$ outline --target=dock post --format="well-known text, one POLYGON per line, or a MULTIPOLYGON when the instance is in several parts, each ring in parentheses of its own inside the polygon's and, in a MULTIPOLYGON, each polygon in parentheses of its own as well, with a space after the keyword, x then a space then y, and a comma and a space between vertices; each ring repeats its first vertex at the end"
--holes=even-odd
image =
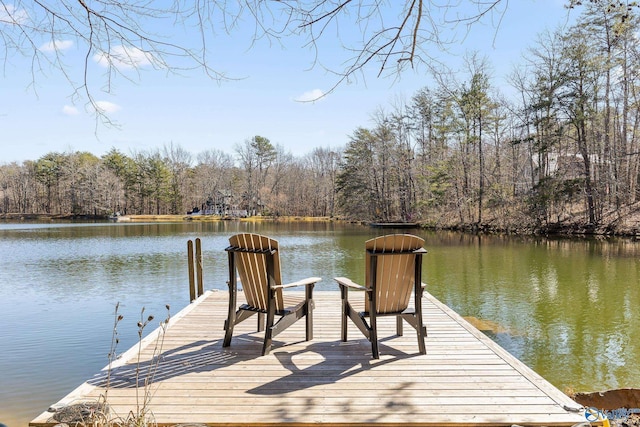
POLYGON ((197 237, 195 243, 196 247, 195 260, 196 267, 197 289, 197 297, 204 295, 203 274, 202 258, 201 243, 201 239, 197 237))
POLYGON ((188 268, 189 290, 190 298, 190 302, 193 302, 196 298, 196 292, 194 276, 194 271, 193 254, 194 250, 193 245, 193 241, 188 239, 187 246, 188 268))

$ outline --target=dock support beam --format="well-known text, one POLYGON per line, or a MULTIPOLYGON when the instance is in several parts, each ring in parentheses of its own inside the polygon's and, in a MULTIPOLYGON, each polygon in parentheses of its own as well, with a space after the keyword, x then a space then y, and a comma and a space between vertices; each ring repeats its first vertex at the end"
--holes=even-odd
POLYGON ((190 301, 192 302, 204 293, 202 263, 201 238, 195 238, 195 255, 194 252, 194 243, 191 239, 187 243, 188 269, 190 301))

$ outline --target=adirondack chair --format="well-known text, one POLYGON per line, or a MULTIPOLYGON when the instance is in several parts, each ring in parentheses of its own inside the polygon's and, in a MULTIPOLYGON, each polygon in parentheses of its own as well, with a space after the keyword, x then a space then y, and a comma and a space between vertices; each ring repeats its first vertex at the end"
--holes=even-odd
MULTIPOLYGON (((365 243, 366 254, 365 263, 365 286, 360 285, 347 278, 341 277, 335 278, 341 290, 342 308, 342 320, 341 335, 342 341, 347 341, 347 317, 351 320, 371 343, 373 358, 379 359, 377 321, 379 316, 396 316, 396 330, 398 335, 402 335, 402 320, 404 320, 416 330, 420 355, 426 353, 425 340, 427 333, 422 317, 422 297, 425 284, 421 283, 422 257, 427 251, 423 248, 424 239, 409 234, 393 234, 369 240, 365 243), (363 311, 357 311, 349 300, 349 289, 357 289, 365 292, 363 311), (414 293, 414 307, 409 307, 410 297, 414 293)), ((358 292, 360 299, 362 294, 358 292)))
POLYGON ((288 284, 282 284, 278 246, 278 242, 268 237, 255 234, 243 233, 232 236, 229 240, 230 246, 225 249, 228 254, 229 268, 229 307, 228 316, 224 327, 226 331, 222 347, 228 347, 231 343, 234 326, 255 314, 258 314, 258 331, 265 330, 265 334, 262 355, 268 354, 271 348, 273 338, 302 317, 306 317, 306 341, 313 339, 313 313, 314 305, 312 295, 314 284, 322 279, 317 277, 312 277, 288 284), (305 298, 298 298, 284 295, 283 290, 298 286, 305 286, 305 298), (246 302, 237 308, 238 277, 242 286, 246 302), (274 320, 279 315, 278 322, 274 320), (266 326, 264 318, 266 314, 266 326))

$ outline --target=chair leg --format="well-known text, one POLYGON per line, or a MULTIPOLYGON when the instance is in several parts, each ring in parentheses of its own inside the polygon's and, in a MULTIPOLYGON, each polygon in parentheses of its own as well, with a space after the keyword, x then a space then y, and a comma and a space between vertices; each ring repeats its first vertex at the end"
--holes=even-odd
POLYGON ((425 339, 427 334, 426 330, 426 326, 423 324, 423 320, 421 312, 421 306, 420 311, 416 312, 412 317, 413 326, 416 330, 417 334, 418 345, 420 354, 426 354, 425 339))
POLYGON ((306 331, 305 338, 306 336, 306 341, 309 341, 313 339, 313 308, 314 310, 313 304, 314 306, 312 299, 311 301, 307 301, 306 306, 306 331))
POLYGON ((264 331, 265 327, 265 317, 264 313, 260 312, 257 317, 257 331, 260 332, 264 331))
POLYGON ((231 342, 234 326, 242 322, 250 317, 256 313, 254 311, 246 310, 241 308, 236 311, 232 311, 229 315, 227 321, 226 319, 224 327, 226 331, 225 336, 223 343, 223 347, 228 347, 231 342))
POLYGON ((416 258, 414 276, 415 284, 414 282, 415 308, 415 319, 419 350, 420 354, 426 354, 425 339, 426 333, 426 327, 423 323, 423 316, 422 301, 424 289, 421 283, 422 269, 422 254, 417 254, 416 258))
POLYGON ((272 329, 267 320, 267 325, 265 331, 265 335, 262 353, 263 356, 269 354, 272 344, 272 329))
POLYGON ((236 305, 236 293, 232 291, 230 293, 228 311, 228 315, 224 325, 225 332, 225 336, 223 342, 223 347, 229 347, 231 342, 234 327, 236 323, 236 315, 237 315, 235 307, 236 305))
POLYGON ((237 284, 235 274, 235 258, 233 253, 229 252, 228 255, 229 279, 227 283, 229 290, 229 296, 228 315, 224 326, 226 331, 223 343, 223 347, 227 347, 230 346, 234 327, 236 323, 237 284))
POLYGON ((270 298, 268 310, 266 316, 265 335, 262 353, 263 356, 269 354, 272 344, 273 334, 273 330, 275 315, 275 298, 270 298))
POLYGON ((416 324, 415 328, 417 332, 417 336, 419 349, 420 354, 426 354, 425 337, 427 333, 426 331, 426 327, 423 322, 423 311, 422 304, 423 290, 420 284, 416 282, 415 303, 415 320, 416 324))
POLYGON ((418 345, 420 354, 426 354, 425 338, 426 334, 426 326, 423 325, 422 320, 422 316, 418 314, 416 317, 416 321, 417 327, 416 329, 417 333, 418 345))
POLYGON ((396 316, 396 332, 398 336, 402 336, 403 334, 403 324, 402 317, 400 316, 396 316))
POLYGON ((372 350, 372 357, 375 359, 379 359, 379 349, 377 335, 377 320, 375 315, 372 311, 370 318, 371 326, 369 339, 370 339, 372 350))
POLYGON ((309 341, 313 339, 313 313, 315 306, 313 299, 313 292, 314 284, 309 284, 305 286, 306 314, 306 341, 309 341))
POLYGON ((422 331, 418 331, 417 336, 419 349, 419 353, 422 354, 426 354, 426 348, 424 338, 424 334, 423 336, 422 331))
POLYGON ((341 340, 346 343, 347 339, 347 322, 348 312, 349 308, 347 299, 348 297, 348 290, 345 286, 341 286, 341 299, 342 303, 341 316, 341 340))
POLYGON ((371 335, 371 339, 372 357, 375 359, 379 359, 379 351, 377 337, 377 332, 373 330, 372 331, 371 335))
POLYGON ((225 322, 225 330, 226 330, 224 339, 223 343, 223 347, 227 347, 230 346, 231 341, 233 333, 233 331, 235 323, 235 310, 233 315, 228 317, 228 318, 225 322))

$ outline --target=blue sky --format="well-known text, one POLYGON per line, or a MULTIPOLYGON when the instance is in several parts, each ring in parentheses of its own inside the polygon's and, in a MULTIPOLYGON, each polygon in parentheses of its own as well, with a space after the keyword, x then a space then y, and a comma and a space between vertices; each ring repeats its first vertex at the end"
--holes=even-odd
MULTIPOLYGON (((210 79, 200 71, 190 71, 175 75, 143 65, 137 70, 122 70, 133 82, 118 76, 112 82, 111 93, 100 91, 104 70, 93 58, 90 65, 93 98, 103 104, 119 127, 97 126, 94 116, 85 110, 86 99, 72 100, 73 87, 54 69, 36 73, 32 84, 30 57, 10 56, 0 77, 0 139, 0 164, 36 159, 50 152, 88 151, 100 157, 113 147, 126 153, 159 149, 170 144, 181 147, 194 155, 206 150, 217 149, 233 154, 235 145, 256 135, 264 136, 297 156, 307 154, 315 147, 343 147, 357 126, 371 126, 371 116, 379 109, 389 110, 398 99, 408 100, 417 90, 430 84, 425 68, 410 69, 395 77, 377 77, 377 68, 368 68, 352 82, 341 85, 325 97, 313 103, 297 102, 311 94, 325 93, 335 84, 337 78, 319 66, 311 68, 314 60, 313 52, 304 47, 301 39, 285 39, 282 46, 262 40, 251 46, 252 29, 240 27, 229 36, 222 32, 214 41, 211 51, 212 67, 239 79, 220 82, 210 79)), ((535 42, 537 34, 566 23, 568 13, 562 0, 511 0, 498 28, 489 20, 476 24, 466 36, 450 47, 450 52, 439 52, 433 47, 434 56, 454 69, 461 63, 461 56, 465 50, 476 50, 487 57, 494 71, 494 82, 499 87, 506 85, 504 77, 535 42)), ((338 68, 345 54, 337 40, 327 33, 320 46, 320 61, 329 67, 338 68)), ((63 56, 74 78, 78 78, 84 53, 80 47, 69 41, 63 56)))

